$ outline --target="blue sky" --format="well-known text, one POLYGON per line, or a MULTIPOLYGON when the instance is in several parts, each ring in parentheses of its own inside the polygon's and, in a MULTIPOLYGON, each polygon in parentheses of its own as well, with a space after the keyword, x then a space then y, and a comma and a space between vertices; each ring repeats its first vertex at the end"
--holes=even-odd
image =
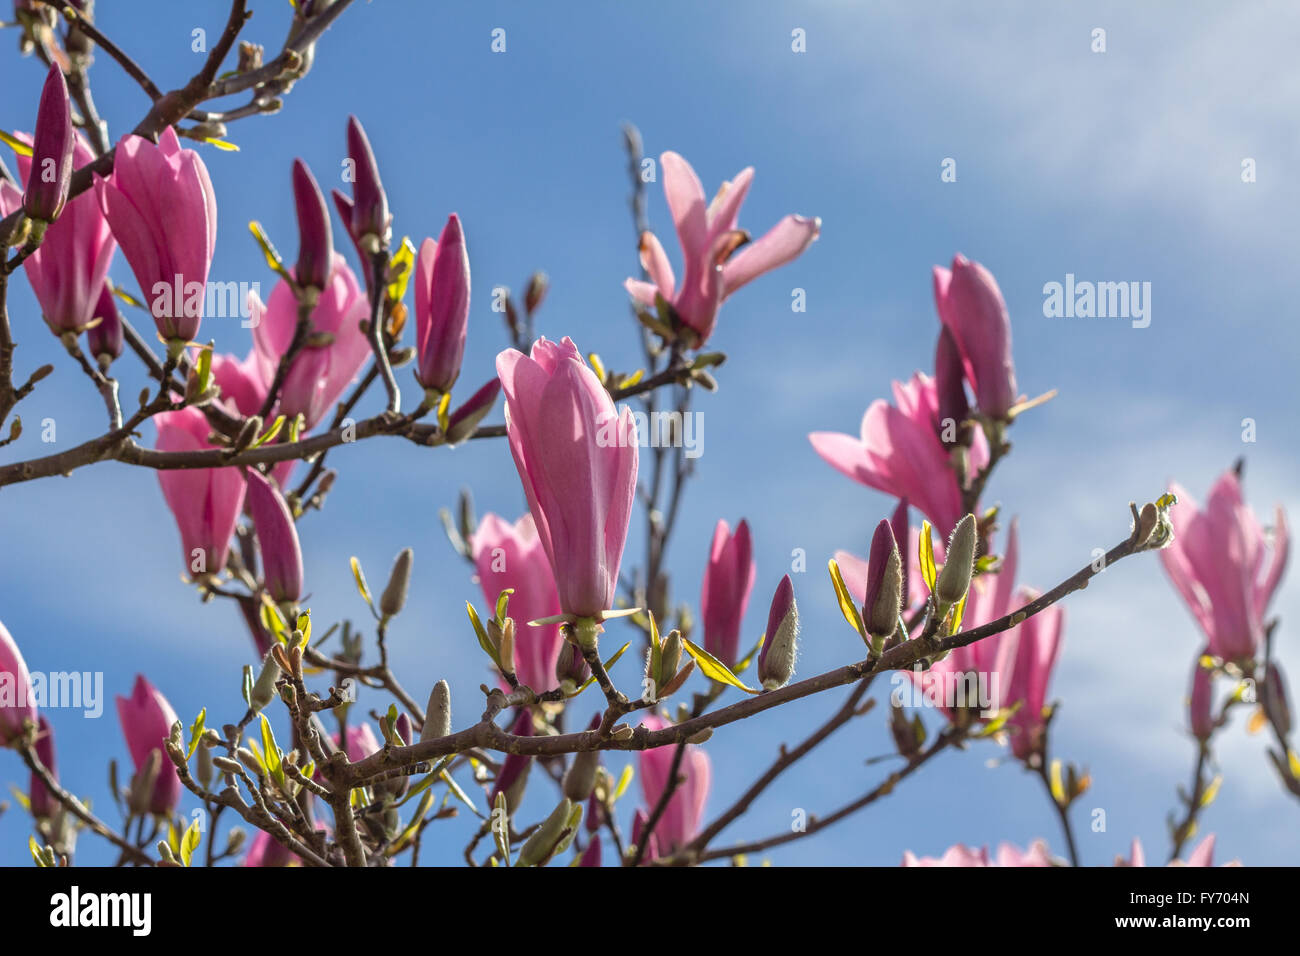
MULTIPOLYGON (((693 601, 715 520, 751 520, 760 572, 744 634, 753 641, 794 548, 807 550, 809 573, 794 578, 805 627, 798 672, 805 677, 861 656, 859 643, 840 621, 822 566, 837 547, 864 553, 871 528, 893 505, 823 465, 806 441, 809 430, 855 430, 866 404, 931 360, 936 325, 928 270, 960 250, 993 270, 1010 305, 1021 390, 1061 395, 1014 426, 1014 449, 985 496, 1021 518, 1021 580, 1048 588, 1125 535, 1128 500, 1150 500, 1173 478, 1202 498, 1212 479, 1244 453, 1247 496, 1263 516, 1278 502, 1298 516, 1295 365, 1300 356, 1292 262, 1300 143, 1293 134, 1298 18, 1284 3, 1039 5, 783 4, 568 4, 563 17, 532 3, 359 2, 319 44, 316 69, 288 96, 282 114, 232 125, 238 155, 204 149, 220 206, 214 280, 272 282, 244 224, 258 218, 284 250, 294 248, 289 163, 302 155, 326 187, 337 184, 347 114, 361 116, 375 147, 401 235, 434 236, 452 210, 464 220, 475 285, 464 383, 485 382, 506 339, 488 292, 545 268, 553 283, 538 328, 631 369, 641 355, 621 282, 636 266, 619 124, 638 123, 651 156, 671 148, 689 158, 709 190, 748 164, 758 171, 740 222, 757 234, 789 211, 823 217, 822 237, 798 262, 747 287, 725 306, 712 345, 728 353, 719 394, 703 396, 705 451, 686 496, 671 559, 678 598, 693 601), (1044 318, 1042 287, 1070 273, 1082 279, 1152 283, 1152 324, 1136 330, 1123 320, 1044 318), (790 312, 791 289, 806 289, 807 312, 790 312), (490 52, 491 30, 506 29, 506 53, 490 52), (957 182, 940 182, 943 159, 956 159, 957 182), (1091 53, 1093 29, 1106 29, 1107 52, 1091 53), (1245 157, 1256 160, 1258 182, 1240 181, 1245 157), (793 29, 806 30, 807 52, 791 52, 793 29), (1256 420, 1257 441, 1242 443, 1242 419, 1256 420)), ((126 693, 135 672, 147 672, 187 721, 206 704, 210 723, 237 718, 239 672, 251 648, 234 607, 201 604, 181 581, 178 538, 152 473, 109 463, 0 492, 0 614, 35 670, 103 671, 107 694, 126 693)), ((1068 601, 1064 651, 1054 679, 1056 753, 1092 770, 1093 788, 1075 808, 1083 861, 1106 864, 1137 835, 1157 857, 1168 848, 1164 820, 1193 765, 1182 700, 1200 637, 1152 555, 1128 559, 1068 601), (1088 830, 1091 809, 1106 810, 1105 832, 1088 830)), ((417 697, 440 677, 451 681, 456 727, 477 716, 484 665, 460 609, 480 592, 443 537, 436 513, 469 484, 481 509, 516 517, 525 505, 504 443, 434 451, 383 438, 340 450, 330 461, 341 473, 326 509, 301 525, 315 620, 364 619, 346 560, 357 554, 375 582, 405 545, 417 552, 412 599, 389 640, 394 660, 417 697)), ((936 855, 952 843, 1063 842, 1039 783, 986 743, 929 765, 881 805, 831 831, 772 852, 773 863, 896 864, 905 849, 936 855)), ((1225 782, 1202 827, 1219 835, 1220 856, 1256 865, 1300 861, 1298 813, 1239 717, 1218 748, 1225 782)), ((772 788, 723 836, 726 843, 784 832, 795 808, 822 814, 870 789, 891 765, 865 762, 892 750, 880 708, 841 732, 772 788)), ((59 369, 20 409, 28 430, 2 461, 47 454, 34 423, 54 419, 59 449, 103 431, 100 401, 45 330, 23 282, 10 299, 22 371, 49 360, 59 369)), ((197 70, 191 30, 220 30, 222 3, 103 5, 100 24, 168 87, 197 70)), ((724 808, 772 758, 778 741, 796 742, 840 703, 833 692, 719 731, 707 747, 715 766, 711 812, 724 808)), ((104 759, 128 760, 110 700, 98 722, 53 710, 64 780, 111 821, 104 759)), ((6 48, 0 59, 0 126, 29 129, 43 71, 6 48)), ((145 97, 101 55, 92 84, 115 139, 144 113, 145 97)), ((1281 658, 1300 674, 1300 585, 1291 574, 1275 600, 1281 658)), ((246 35, 275 47, 288 24, 288 5, 261 0, 246 35)), ((0 817, 0 863, 25 863, 27 823, 15 807, 0 817)), ((424 858, 457 860, 470 828, 465 819, 435 828, 424 858)), ((204 323, 220 350, 245 354, 249 334, 230 319, 204 323)), ((651 188, 650 219, 676 256, 660 190, 651 188)), ((122 360, 123 396, 136 395, 144 380, 128 356, 122 360)), ((21 763, 0 753, 0 782, 23 781, 21 763)), ((102 842, 83 838, 81 860, 109 860, 102 842)), ((535 782, 529 808, 542 814, 552 796, 535 782)), ((635 664, 623 662, 614 677, 635 684, 635 664)), ((629 555, 643 552, 635 524, 629 555)), ((120 255, 112 274, 130 280, 120 255)))

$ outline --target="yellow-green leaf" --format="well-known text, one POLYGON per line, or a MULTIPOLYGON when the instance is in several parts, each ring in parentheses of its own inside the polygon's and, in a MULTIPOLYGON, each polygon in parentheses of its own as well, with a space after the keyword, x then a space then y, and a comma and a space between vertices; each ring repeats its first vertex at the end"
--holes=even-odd
POLYGON ((632 764, 627 764, 621 774, 611 798, 610 802, 613 803, 623 796, 634 776, 634 770, 632 764))
POLYGON ((957 634, 960 630, 962 621, 966 607, 969 591, 962 597, 953 608, 952 615, 952 622, 948 632, 949 636, 957 634))
POLYGON ((185 867, 190 867, 194 853, 201 844, 202 836, 199 820, 195 819, 186 830, 180 842, 180 859, 185 867))
POLYGON ((683 638, 683 644, 687 651, 696 662, 705 676, 715 681, 735 687, 749 694, 756 694, 760 692, 756 689, 750 688, 736 677, 727 666, 707 651, 687 639, 683 638))
POLYGON ((249 229, 260 247, 268 266, 279 275, 286 279, 291 279, 280 255, 272 243, 259 222, 254 220, 249 222, 249 229))
POLYGON ((190 728, 190 736, 186 758, 187 760, 192 757, 204 732, 205 726, 206 708, 202 708, 190 728))
POLYGON ((1216 798, 1221 786, 1223 779, 1223 775, 1217 775, 1206 788, 1201 798, 1199 806, 1202 808, 1208 807, 1216 798))
POLYGON ((363 599, 374 613, 374 604, 363 572, 358 558, 354 556, 350 560, 350 564, 359 593, 363 599))
POLYGON ((30 158, 33 154, 33 148, 15 136, 5 131, 0 130, 0 141, 12 148, 17 155, 30 158))
POLYGON ((285 420, 285 415, 278 415, 266 432, 264 433, 251 443, 250 448, 258 448, 274 440, 284 426, 285 420))
POLYGON ((837 562, 832 558, 827 565, 829 570, 841 612, 845 619, 855 630, 864 641, 866 640, 865 626, 854 601, 850 595, 837 562))
POLYGON ((387 289, 389 301, 396 303, 403 299, 412 274, 416 256, 416 249, 409 237, 403 237, 399 247, 391 258, 389 268, 390 279, 387 289))
POLYGON ((238 146, 228 141, 212 137, 207 137, 203 141, 223 151, 232 152, 236 152, 240 150, 238 146))
POLYGON ((1068 804, 1062 777, 1062 763, 1060 759, 1054 759, 1050 768, 1050 787, 1051 795, 1058 805, 1063 807, 1068 804))
POLYGON ((928 520, 924 520, 919 538, 918 547, 919 568, 928 589, 933 592, 937 575, 935 566, 932 527, 928 520))
POLYGON ((475 631, 478 642, 484 651, 499 669, 500 664, 496 647, 492 643, 485 629, 477 612, 472 603, 467 601, 466 605, 468 615, 475 631))
MULTIPOLYGON (((630 646, 630 641, 626 643, 607 660, 602 663, 607 672, 630 646)), ((568 695, 569 699, 576 697, 586 690, 596 679, 594 675, 588 677, 586 681, 571 694, 568 695)))

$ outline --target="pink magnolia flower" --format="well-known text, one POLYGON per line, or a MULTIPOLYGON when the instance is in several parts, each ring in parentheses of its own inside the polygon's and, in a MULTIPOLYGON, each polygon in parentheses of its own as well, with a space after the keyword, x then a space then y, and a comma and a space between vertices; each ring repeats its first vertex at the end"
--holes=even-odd
POLYGON ((513 524, 489 512, 481 520, 470 544, 480 584, 488 604, 494 606, 501 592, 509 587, 515 589, 509 600, 508 612, 515 622, 515 661, 519 680, 539 693, 555 686, 557 660, 564 642, 558 622, 530 628, 528 622, 560 614, 560 603, 550 563, 531 514, 526 514, 513 524))
POLYGON ((262 559, 264 582, 268 594, 277 602, 297 603, 302 593, 303 571, 302 553, 294 520, 284 499, 276 488, 256 469, 248 469, 247 473, 247 503, 255 526, 259 549, 262 559))
POLYGON ((1285 513, 1277 507, 1272 546, 1249 507, 1243 502, 1239 477, 1230 469, 1213 485, 1205 508, 1200 510, 1186 490, 1174 483, 1170 488, 1179 500, 1168 511, 1175 530, 1175 540, 1159 554, 1166 571, 1208 638, 1210 653, 1225 660, 1244 661, 1258 653, 1263 639, 1265 613, 1284 572, 1290 546, 1285 513))
MULTIPOLYGON (((1216 839, 1214 834, 1209 834, 1193 849, 1186 861, 1176 860, 1170 862, 1168 866, 1213 867, 1213 857, 1216 839)), ((1145 856, 1140 840, 1136 839, 1132 840, 1130 857, 1127 861, 1121 857, 1116 859, 1115 865, 1122 867, 1146 867, 1145 856)), ((1229 866, 1241 865, 1235 861, 1224 865, 1229 866)))
MULTIPOLYGON (((60 215, 46 230, 41 245, 24 261, 24 269, 47 325, 56 336, 67 332, 78 334, 92 324, 116 244, 95 195, 84 193, 65 205, 60 215)), ((22 206, 22 193, 11 181, 0 181, 0 216, 8 215, 22 206)), ((79 135, 74 141, 75 164, 80 167, 93 161, 96 155, 79 135)), ((19 178, 25 182, 32 176, 32 158, 18 154, 17 159, 19 178)), ((30 140, 23 133, 16 137, 25 142, 30 140)))
MULTIPOLYGON (((296 866, 302 865, 300 858, 281 844, 267 832, 258 830, 240 864, 243 867, 272 868, 296 866)), ((315 828, 320 832, 329 834, 331 828, 319 821, 315 828)))
MULTIPOLYGON (((313 428, 332 408, 370 353, 370 345, 359 324, 368 317, 368 301, 354 274, 337 252, 331 277, 311 314, 311 338, 294 359, 286 376, 278 400, 279 411, 288 417, 303 414, 307 429, 313 428)), ((277 282, 265 306, 254 293, 249 298, 254 343, 264 387, 269 388, 274 379, 281 358, 288 350, 293 339, 298 319, 298 303, 288 282, 277 282)))
POLYGON ((21 737, 25 721, 37 722, 38 717, 29 672, 18 646, 2 622, 0 622, 0 746, 7 746, 21 737))
POLYGON ((496 367, 506 394, 506 422, 510 446, 538 533, 554 570, 562 611, 576 618, 591 618, 612 607, 635 491, 639 448, 630 408, 618 410, 601 382, 586 364, 574 343, 567 337, 558 344, 539 338, 528 357, 512 348, 499 354, 496 367))
POLYGON ((733 534, 726 520, 720 520, 716 526, 703 579, 700 603, 705 649, 731 667, 738 661, 741 625, 756 578, 756 569, 749 526, 745 520, 740 520, 733 534))
POLYGON ((213 355, 211 362, 211 377, 220 390, 219 400, 227 412, 234 416, 245 417, 257 414, 265 399, 268 384, 262 379, 262 366, 258 355, 254 350, 241 360, 230 354, 213 355))
MULTIPOLYGON (((1051 674, 1060 652, 1065 614, 1060 605, 1053 605, 1028 618, 1004 637, 1015 645, 1015 656, 1010 668, 1011 678, 1003 697, 1003 706, 1010 706, 1021 700, 1022 705, 1008 721, 1012 751, 1018 759, 1027 760, 1042 751, 1042 736, 1045 725, 1043 712, 1051 674)), ((1022 606, 1036 598, 1038 593, 1028 589, 1021 589, 1015 606, 1022 606)))
MULTIPOLYGON (((965 512, 962 506, 962 489, 940 436, 941 430, 935 381, 920 371, 907 383, 893 382, 894 406, 880 398, 869 406, 863 418, 859 437, 833 432, 813 432, 809 437, 814 449, 830 465, 857 482, 909 502, 929 518, 941 535, 947 537, 965 512)), ((969 453, 969 473, 974 474, 988 462, 988 446, 981 432, 977 430, 969 453)))
POLYGON ((918 857, 910 851, 905 851, 902 866, 911 867, 1049 867, 1054 865, 1045 841, 1036 839, 1024 852, 1012 844, 1005 842, 999 845, 996 860, 992 860, 986 847, 972 849, 958 843, 950 848, 940 857, 918 857))
POLYGON ((253 840, 240 866, 247 867, 288 867, 298 862, 298 857, 266 832, 259 830, 253 840))
POLYGON ((660 158, 665 194, 683 253, 684 273, 679 285, 662 244, 652 232, 642 233, 640 245, 641 261, 652 282, 629 278, 624 285, 637 302, 653 308, 657 293, 671 304, 684 323, 697 333, 700 345, 707 341, 714 328, 719 307, 735 291, 753 279, 795 259, 818 237, 821 219, 788 214, 758 240, 748 244, 748 233, 737 229, 737 218, 753 178, 752 166, 742 170, 732 182, 724 182, 715 199, 706 205, 704 189, 691 165, 676 152, 665 152, 660 158))
MULTIPOLYGON (((192 579, 219 574, 225 565, 229 542, 244 503, 245 482, 239 468, 223 467, 208 469, 163 469, 158 472, 160 486, 180 530, 185 562, 192 579)), ((210 426, 202 411, 193 406, 176 411, 160 413, 153 418, 158 430, 157 448, 162 451, 193 451, 209 448, 210 426)))
POLYGON ((1017 388, 1011 350, 1011 330, 1006 304, 992 274, 983 266, 958 254, 953 259, 951 271, 938 266, 933 271, 935 302, 941 321, 950 332, 960 353, 966 377, 974 392, 979 411, 992 418, 1003 418, 1017 400, 1017 388))
MULTIPOLYGON (((705 751, 697 745, 687 745, 679 770, 681 780, 653 831, 653 837, 659 851, 670 854, 689 843, 698 832, 711 783, 711 764, 705 751)), ((656 806, 669 783, 669 775, 676 748, 674 744, 641 751, 638 756, 639 775, 646 808, 650 812, 656 806)), ((669 725, 657 715, 646 715, 641 723, 653 732, 669 725)))
POLYGON ((646 832, 649 820, 646 811, 638 807, 634 812, 632 834, 632 844, 639 847, 644 843, 646 848, 642 851, 642 865, 646 865, 649 861, 659 857, 660 853, 657 832, 651 833, 647 836, 646 832))
POLYGON ((168 700, 142 675, 137 675, 130 697, 116 696, 116 704, 123 733, 137 773, 149 763, 151 752, 158 750, 163 757, 148 809, 152 814, 169 815, 180 799, 181 784, 175 767, 165 753, 164 744, 177 717, 168 700))
POLYGON ((196 337, 202 317, 208 275, 215 246, 217 214, 214 192, 204 162, 194 150, 182 149, 173 127, 165 128, 156 145, 138 135, 127 135, 117 145, 112 176, 107 180, 95 177, 99 201, 113 233, 136 278, 161 336, 174 348, 196 337))
MULTIPOLYGON (((381 746, 370 724, 364 723, 359 725, 351 725, 347 727, 347 741, 345 749, 349 761, 355 763, 360 761, 380 750, 381 746)), ((332 736, 336 747, 339 743, 339 737, 337 731, 332 736)))
POLYGON ((421 245, 416 265, 415 286, 415 312, 418 354, 417 379, 424 388, 444 392, 449 391, 459 375, 466 342, 470 302, 470 266, 460 220, 454 213, 448 220, 438 241, 426 238, 421 245))

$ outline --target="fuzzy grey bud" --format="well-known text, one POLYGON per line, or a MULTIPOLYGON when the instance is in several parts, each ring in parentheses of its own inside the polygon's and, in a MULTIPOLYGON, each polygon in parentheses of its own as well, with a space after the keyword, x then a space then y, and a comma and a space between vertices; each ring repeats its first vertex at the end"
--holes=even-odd
POLYGON ((397 556, 387 584, 381 596, 379 604, 381 612, 385 618, 391 618, 400 613, 407 601, 413 558, 412 548, 406 548, 397 556))
POLYGON ((940 608, 946 609, 960 601, 966 594, 970 585, 978 534, 974 516, 968 513, 957 525, 950 538, 943 567, 936 580, 935 596, 940 608))
POLYGON ((449 686, 445 680, 440 680, 434 686, 428 699, 425 721, 419 738, 421 742, 451 735, 451 710, 449 686))

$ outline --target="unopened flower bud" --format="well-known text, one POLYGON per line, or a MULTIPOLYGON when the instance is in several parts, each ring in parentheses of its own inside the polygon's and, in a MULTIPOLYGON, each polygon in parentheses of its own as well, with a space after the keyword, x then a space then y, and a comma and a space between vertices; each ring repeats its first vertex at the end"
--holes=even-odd
POLYGON ((550 858, 564 835, 574 808, 574 803, 566 797, 560 803, 526 842, 519 853, 518 862, 519 866, 536 866, 550 858))
POLYGON ((1284 677, 1279 665, 1271 661, 1267 666, 1263 690, 1263 706, 1266 715, 1282 737, 1287 737, 1292 726, 1292 717, 1284 677))
POLYGON ((588 677, 589 672, 587 664, 580 648, 575 644, 567 640, 562 643, 556 663, 555 674, 557 681, 562 687, 567 683, 573 688, 580 686, 588 677))
POLYGON ((322 290, 328 286, 333 265, 333 253, 332 234, 329 215, 322 193, 308 166, 300 159, 295 159, 292 170, 292 184, 295 201, 300 243, 294 277, 301 287, 322 290))
POLYGON ((387 243, 391 230, 391 219, 386 195, 379 174, 374 155, 365 132, 359 121, 354 115, 349 118, 347 134, 348 151, 353 181, 353 196, 350 198, 335 190, 333 196, 342 220, 363 258, 375 253, 387 243))
POLYGON ((902 560, 890 521, 880 520, 873 535, 868 564, 868 577, 862 615, 868 634, 873 638, 884 639, 892 635, 897 627, 902 598, 903 578, 902 560))
POLYGON ((213 755, 210 747, 206 741, 202 741, 197 748, 196 755, 196 767, 195 776, 197 781, 204 790, 209 789, 214 776, 214 770, 213 755))
POLYGON ((661 684, 665 684, 677 674, 683 649, 681 635, 678 630, 673 630, 663 639, 661 653, 661 684))
POLYGON ((1212 713, 1213 699, 1212 683, 1213 673, 1201 665, 1199 659, 1194 665, 1189 711, 1191 729, 1194 736, 1203 741, 1209 738, 1213 732, 1214 724, 1212 713))
POLYGON ((455 445, 471 436, 481 421, 492 409, 500 390, 501 384, 499 378, 493 378, 450 414, 445 437, 448 444, 455 445))
POLYGON ((407 600, 413 557, 413 549, 407 548, 398 554, 387 584, 381 596, 379 604, 382 615, 386 618, 394 617, 401 612, 407 600))
POLYGON ((421 742, 451 735, 451 710, 449 686, 445 680, 440 680, 434 686, 429 696, 426 711, 426 718, 419 738, 421 742))
MULTIPOLYGON (((576 752, 563 780, 563 792, 568 799, 576 803, 586 800, 593 792, 600 763, 600 754, 598 750, 576 752)), ((600 716, 598 713, 589 725, 588 730, 598 729, 600 722, 600 716)))
POLYGON ((281 674, 281 669, 273 653, 268 653, 264 658, 260 672, 254 684, 250 698, 250 706, 254 712, 259 712, 263 709, 274 699, 276 683, 279 679, 281 674))
POLYGON ((969 588, 973 571, 977 534, 976 519, 969 513, 957 524, 949 540, 944 564, 936 579, 935 596, 940 609, 945 610, 963 599, 969 588))
POLYGON ((123 350, 123 329, 120 315, 111 286, 106 281, 102 287, 92 318, 99 321, 87 331, 87 346, 102 371, 106 371, 113 361, 120 356, 123 350))
POLYGON ((74 135, 68 89, 61 69, 56 63, 50 67, 42 90, 32 142, 31 168, 24 197, 24 211, 30 218, 46 223, 54 221, 60 214, 67 200, 73 168, 74 135))
POLYGON ((786 685, 793 675, 797 648, 798 626, 798 613, 791 580, 788 574, 782 578, 771 603, 765 638, 758 662, 758 676, 765 689, 772 690, 786 685))
POLYGON ((525 289, 524 302, 526 313, 531 314, 540 306, 549 288, 549 278, 545 272, 538 271, 531 276, 525 289))

